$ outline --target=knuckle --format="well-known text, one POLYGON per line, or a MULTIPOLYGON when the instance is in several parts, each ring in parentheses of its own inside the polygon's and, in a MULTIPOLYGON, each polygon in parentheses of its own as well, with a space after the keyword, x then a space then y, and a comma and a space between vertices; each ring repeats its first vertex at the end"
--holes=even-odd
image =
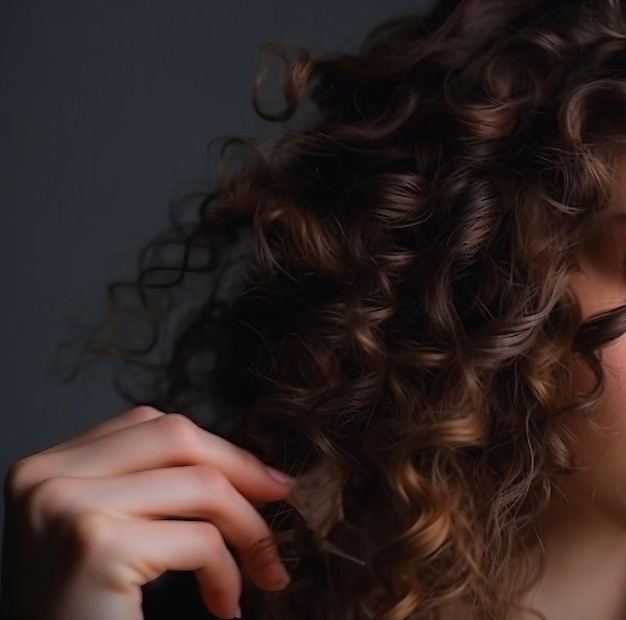
POLYGON ((201 522, 199 524, 203 531, 203 540, 206 546, 207 555, 220 555, 226 551, 227 549, 221 532, 217 526, 209 522, 201 522))
POLYGON ((188 418, 182 414, 176 413, 171 413, 162 416, 158 420, 161 432, 167 436, 170 440, 185 446, 195 443, 197 436, 197 429, 194 423, 188 418))
POLYGON ((10 498, 17 499, 22 495, 37 482, 41 475, 41 468, 38 460, 31 456, 20 459, 13 463, 10 467, 6 475, 5 484, 7 492, 10 498))
POLYGON ((191 468, 198 484, 205 493, 212 495, 221 494, 231 490, 231 485, 226 476, 220 469, 206 465, 196 465, 191 468))
POLYGON ((96 556, 105 551, 110 551, 115 540, 115 532, 111 521, 106 516, 99 513, 91 512, 84 512, 74 516, 71 522, 70 529, 73 541, 76 543, 83 554, 92 555, 96 556))
POLYGON ((270 531, 268 531, 257 539, 254 543, 248 550, 248 555, 250 560, 262 566, 271 564, 279 561, 279 553, 274 539, 270 531))
POLYGON ((127 411, 124 415, 131 423, 140 423, 150 421, 166 414, 153 407, 148 405, 139 405, 127 411))
POLYGON ((24 472, 25 468, 24 460, 20 460, 11 464, 5 476, 5 487, 10 498, 15 498, 21 492, 25 485, 24 480, 25 476, 24 472))
POLYGON ((238 446, 235 446, 238 452, 239 457, 242 461, 245 467, 249 468, 253 471, 259 469, 260 466, 263 467, 263 463, 252 453, 245 449, 238 446))
POLYGON ((125 553, 120 544, 119 535, 115 527, 115 520, 104 514, 91 511, 85 511, 74 515, 65 528, 69 542, 69 546, 79 559, 80 564, 83 570, 88 570, 92 576, 109 591, 127 594, 133 587, 133 580, 136 574, 123 560, 125 553))
POLYGON ((73 485, 70 479, 59 477, 54 477, 43 480, 32 487, 25 500, 26 510, 31 523, 38 528, 45 522, 55 518, 61 517, 68 506, 73 489, 73 485))

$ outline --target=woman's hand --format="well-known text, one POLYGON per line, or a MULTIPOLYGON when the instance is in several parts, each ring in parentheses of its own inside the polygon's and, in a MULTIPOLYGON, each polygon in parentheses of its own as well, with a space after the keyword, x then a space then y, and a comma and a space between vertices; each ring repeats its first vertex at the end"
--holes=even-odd
POLYGON ((25 620, 142 620, 140 587, 168 570, 195 571, 204 604, 216 616, 229 619, 235 617, 242 588, 240 568, 225 543, 235 548, 243 569, 258 587, 271 590, 283 589, 289 578, 273 547, 261 554, 254 543, 271 535, 267 524, 250 502, 269 502, 285 498, 291 485, 273 479, 260 459, 224 439, 202 429, 181 414, 165 414, 151 407, 138 407, 95 426, 65 442, 13 463, 6 478, 8 497, 17 516, 16 603, 25 620))

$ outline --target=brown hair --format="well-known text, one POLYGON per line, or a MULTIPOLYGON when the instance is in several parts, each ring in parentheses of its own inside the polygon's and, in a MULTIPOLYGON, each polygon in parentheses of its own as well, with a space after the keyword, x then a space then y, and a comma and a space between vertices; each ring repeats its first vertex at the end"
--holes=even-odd
MULTIPOLYGON (((285 620, 432 619, 451 601, 468 601, 476 618, 502 618, 516 591, 539 574, 536 525, 553 492, 556 478, 576 468, 576 438, 563 422, 574 415, 589 415, 602 392, 603 374, 597 349, 626 331, 626 306, 584 322, 569 283, 577 268, 574 254, 592 214, 608 205, 618 149, 626 135, 626 27, 618 0, 465 0, 437 5, 428 15, 406 15, 378 25, 355 52, 317 53, 285 46, 267 47, 285 57, 284 110, 270 115, 259 104, 260 70, 253 103, 261 117, 283 123, 280 137, 261 146, 252 138, 228 138, 221 147, 216 188, 187 193, 199 209, 191 222, 173 221, 169 231, 145 247, 137 281, 111 284, 109 326, 120 339, 120 291, 137 292, 145 322, 154 334, 143 348, 90 336, 85 351, 115 354, 127 361, 117 379, 141 368, 151 380, 143 393, 136 374, 133 391, 118 382, 119 391, 133 404, 148 403, 170 412, 210 403, 212 420, 205 425, 295 476, 325 459, 347 477, 342 496, 347 521, 358 530, 371 559, 369 570, 313 548, 303 550, 285 592, 248 591, 243 616, 285 620), (194 306, 179 314, 162 361, 147 361, 177 303, 161 306, 195 273, 194 306), (577 393, 571 384, 571 363, 578 357, 597 380, 590 394, 577 393), (149 250, 182 247, 184 255, 169 263, 149 250), (230 146, 240 147, 241 163, 227 165, 230 146), (318 117, 296 115, 307 103, 318 117)), ((290 529, 289 507, 280 501, 260 508, 276 531, 290 529)))

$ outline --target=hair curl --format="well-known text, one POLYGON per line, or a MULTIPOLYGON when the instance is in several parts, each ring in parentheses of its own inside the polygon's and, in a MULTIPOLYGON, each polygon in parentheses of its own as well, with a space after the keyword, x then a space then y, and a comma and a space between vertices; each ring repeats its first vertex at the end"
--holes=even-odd
MULTIPOLYGON (((243 614, 264 619, 432 619, 454 601, 468 601, 476 618, 502 618, 518 589, 537 576, 536 527, 559 476, 576 468, 577 439, 563 422, 575 414, 589 417, 601 394, 604 379, 598 349, 626 331, 626 305, 585 321, 569 285, 577 266, 574 254, 592 214, 608 205, 618 147, 626 141, 626 31, 621 3, 616 0, 466 0, 439 4, 428 14, 407 15, 381 24, 368 34, 358 51, 320 54, 273 44, 265 49, 285 58, 284 111, 264 112, 258 100, 266 64, 262 64, 252 102, 261 117, 282 123, 281 136, 260 146, 253 138, 228 137, 221 146, 215 189, 187 192, 198 212, 190 223, 172 218, 171 229, 143 249, 137 281, 111 283, 108 326, 120 337, 119 292, 138 293, 141 315, 153 333, 144 347, 89 338, 84 352, 119 356, 125 360, 116 384, 126 399, 172 411, 210 403, 210 428, 293 475, 312 468, 323 456, 348 477, 343 492, 347 521, 358 527, 371 552, 371 571, 309 549, 292 573, 292 582, 284 592, 248 591, 244 599, 243 614), (195 273, 194 306, 180 313, 162 361, 147 361, 177 303, 164 304, 195 273), (596 378, 592 392, 583 395, 571 387, 571 362, 578 357, 596 378), (118 379, 135 368, 150 378, 147 391, 129 391, 118 379), (296 114, 307 101, 319 116, 297 127, 296 114), (157 250, 182 247, 184 255, 167 263, 157 250), (233 145, 242 156, 237 164, 227 159, 233 145)), ((290 523, 284 502, 259 508, 277 530, 290 523)))

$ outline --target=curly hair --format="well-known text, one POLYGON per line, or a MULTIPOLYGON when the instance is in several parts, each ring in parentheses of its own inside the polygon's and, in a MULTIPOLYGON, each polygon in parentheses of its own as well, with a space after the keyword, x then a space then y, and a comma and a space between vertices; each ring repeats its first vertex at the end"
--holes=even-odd
MULTIPOLYGON (((189 190, 171 213, 190 200, 196 210, 192 221, 172 219, 171 228, 143 248, 137 280, 109 285, 108 340, 91 331, 79 360, 79 367, 89 353, 124 360, 115 384, 127 400, 171 411, 209 404, 211 420, 204 425, 294 476, 326 460, 346 478, 342 493, 346 522, 356 529, 370 560, 367 569, 324 554, 310 542, 304 546, 288 587, 280 592, 245 590, 243 616, 271 620, 437 619, 454 602, 466 601, 475 618, 503 618, 519 591, 542 573, 537 525, 560 476, 577 470, 577 436, 566 423, 575 415, 590 423, 605 381, 598 349, 626 331, 626 305, 584 321, 570 282, 579 267, 574 255, 592 215, 609 204, 618 151, 626 138, 626 26, 619 0, 464 0, 437 4, 429 13, 402 16, 377 25, 354 52, 315 53, 300 47, 272 42, 261 53, 252 106, 264 119, 282 124, 279 136, 262 144, 250 137, 227 136, 220 148, 215 186, 189 190), (284 58, 284 109, 270 113, 260 106, 260 91, 271 54, 284 58), (122 337, 119 293, 126 291, 140 300, 139 319, 152 331, 147 343, 135 347, 122 337), (596 380, 588 394, 573 389, 571 374, 573 362, 582 362, 596 380), (171 299, 195 276, 191 308, 171 299), (147 359, 167 330, 170 334, 160 361, 147 359), (182 247, 183 254, 168 262, 156 251, 182 247), (132 390, 121 381, 135 371, 132 390), (228 161, 232 146, 241 158, 228 161), (175 308, 180 315, 165 329, 175 308)), ((277 535, 299 529, 284 502, 259 507, 277 535)), ((134 314, 126 338, 137 337, 138 323, 134 314)))

